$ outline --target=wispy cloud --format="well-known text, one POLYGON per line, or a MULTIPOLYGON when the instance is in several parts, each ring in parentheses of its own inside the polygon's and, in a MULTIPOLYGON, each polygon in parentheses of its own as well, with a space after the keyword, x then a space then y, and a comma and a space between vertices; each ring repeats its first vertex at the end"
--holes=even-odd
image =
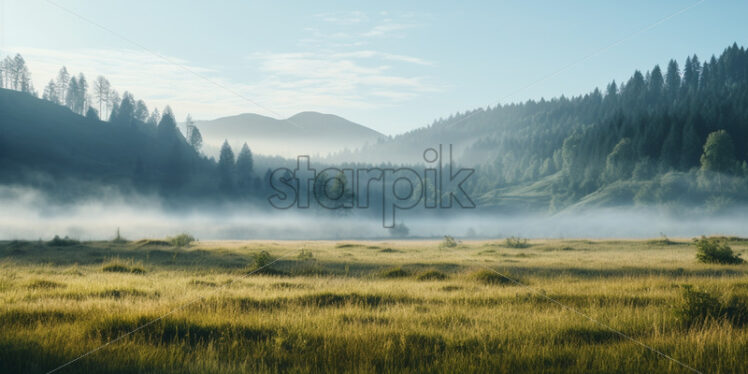
POLYGON ((435 62, 416 56, 390 52, 369 46, 367 41, 377 38, 396 37, 414 24, 411 15, 399 16, 384 12, 368 14, 355 11, 318 14, 314 17, 323 24, 310 24, 303 28, 307 40, 317 44, 302 46, 290 52, 270 51, 250 54, 242 67, 246 73, 234 69, 229 73, 210 66, 203 66, 172 56, 165 56, 168 61, 145 51, 126 49, 86 49, 66 50, 20 47, 11 49, 24 55, 29 65, 35 85, 40 92, 49 80, 55 78, 60 67, 65 65, 72 75, 82 71, 92 83, 97 75, 105 75, 119 92, 128 91, 147 102, 150 108, 171 106, 180 118, 188 113, 199 119, 204 119, 244 112, 253 112, 276 117, 290 116, 300 111, 309 110, 332 112, 344 112, 349 109, 372 110, 402 104, 428 93, 442 91, 444 87, 437 83, 429 74, 435 62), (190 72, 195 72, 211 81, 204 80, 190 72), (250 99, 245 100, 235 93, 250 99))
POLYGON ((373 51, 352 51, 335 53, 258 53, 250 56, 250 60, 267 78, 260 84, 264 87, 275 87, 293 91, 283 93, 298 98, 335 97, 338 103, 361 108, 369 108, 390 105, 426 92, 435 92, 442 89, 425 76, 411 76, 395 73, 387 61, 394 60, 407 63, 431 66, 431 62, 413 57, 396 55, 373 51), (381 96, 375 93, 385 91, 400 92, 400 95, 381 96), (388 100, 372 100, 372 95, 388 100))
POLYGON ((30 68, 35 86, 40 92, 49 80, 55 78, 61 66, 65 65, 71 74, 84 73, 91 83, 99 74, 105 76, 120 93, 128 91, 147 102, 150 108, 170 105, 180 117, 189 113, 198 118, 210 118, 244 112, 254 112, 275 117, 289 116, 303 110, 335 111, 347 109, 376 109, 404 102, 426 92, 434 92, 442 89, 426 77, 397 74, 388 61, 429 66, 431 62, 413 57, 366 50, 323 54, 307 52, 283 53, 256 53, 250 56, 247 68, 256 70, 262 78, 252 81, 223 76, 217 69, 192 64, 187 61, 170 56, 165 57, 175 65, 146 52, 131 50, 105 50, 101 49, 61 50, 33 48, 13 48, 25 57, 30 68), (236 92, 263 106, 259 107, 237 96, 230 91, 236 92), (184 69, 181 66, 210 79, 206 81, 184 69))
POLYGON ((368 31, 361 34, 366 37, 389 37, 394 36, 401 37, 404 35, 398 32, 411 28, 415 26, 411 24, 395 23, 390 20, 387 20, 383 23, 375 26, 368 31))
POLYGON ((32 74, 34 84, 40 92, 48 81, 55 78, 60 68, 65 65, 71 74, 84 73, 91 84, 98 75, 104 75, 119 92, 129 91, 135 95, 137 99, 144 99, 151 108, 169 105, 174 108, 178 116, 189 112, 199 116, 213 116, 219 113, 230 113, 262 110, 234 95, 200 78, 178 66, 175 63, 219 83, 237 89, 245 88, 222 77, 213 69, 192 64, 187 61, 171 56, 166 56, 171 63, 143 51, 124 49, 92 49, 64 50, 19 47, 10 49, 22 54, 25 58, 32 74))
POLYGON ((327 12, 316 14, 315 17, 320 19, 325 22, 334 24, 339 25, 352 25, 362 23, 368 21, 369 19, 368 15, 364 12, 360 11, 339 11, 337 12, 327 12))

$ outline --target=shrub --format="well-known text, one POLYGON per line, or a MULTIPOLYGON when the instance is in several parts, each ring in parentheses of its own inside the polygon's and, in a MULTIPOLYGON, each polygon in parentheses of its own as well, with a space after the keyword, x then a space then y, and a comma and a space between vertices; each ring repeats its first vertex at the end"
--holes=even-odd
POLYGON ((47 243, 50 246, 58 246, 56 247, 65 246, 70 246, 79 244, 81 243, 77 240, 71 239, 70 238, 66 236, 64 238, 60 238, 57 234, 52 240, 47 243))
POLYGON ((447 279, 447 275, 439 271, 435 270, 430 270, 417 275, 417 279, 422 281, 433 280, 443 280, 447 279))
POLYGON ((727 321, 732 324, 738 326, 745 325, 748 321, 748 306, 745 301, 735 296, 731 297, 723 304, 717 296, 705 291, 694 290, 692 286, 685 286, 680 305, 676 306, 675 313, 676 317, 685 327, 699 326, 709 321, 727 321))
POLYGON ((275 260, 270 253, 264 250, 254 256, 254 264, 255 268, 261 268, 266 267, 270 264, 275 260))
POLYGON ((482 270, 473 274, 473 278, 480 283, 487 285, 515 285, 516 283, 509 279, 493 271, 489 270, 482 270))
POLYGON ((254 255, 253 262, 248 271, 253 274, 278 275, 283 275, 284 273, 280 271, 271 268, 270 266, 276 259, 267 251, 264 250, 254 255))
POLYGON ((132 274, 143 274, 147 271, 139 264, 135 264, 131 262, 133 261, 126 262, 119 259, 113 259, 108 262, 102 265, 102 271, 105 272, 134 273, 132 274))
POLYGON ((451 236, 447 235, 445 235, 440 247, 445 248, 453 248, 457 246, 458 244, 456 240, 451 236))
POLYGON ((527 239, 513 236, 506 238, 505 243, 506 246, 510 248, 525 248, 529 247, 528 241, 527 239))
POLYGON ((694 239, 697 248, 697 252, 696 256, 699 261, 705 263, 732 264, 738 264, 744 262, 744 260, 734 253, 730 247, 725 241, 714 238, 707 238, 704 236, 698 239, 694 239))
POLYGON ((191 235, 184 233, 183 233, 174 237, 170 237, 166 240, 171 243, 173 246, 178 247, 184 247, 188 246, 193 242, 195 241, 195 238, 191 235))
POLYGON ((381 272, 381 276, 385 278, 399 278, 408 276, 409 274, 408 272, 399 267, 388 269, 387 269, 381 272))

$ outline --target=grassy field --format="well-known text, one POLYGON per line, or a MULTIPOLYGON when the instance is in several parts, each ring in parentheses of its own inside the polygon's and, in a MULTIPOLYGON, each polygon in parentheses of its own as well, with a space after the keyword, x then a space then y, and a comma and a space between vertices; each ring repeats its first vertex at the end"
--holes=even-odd
MULTIPOLYGON (((510 248, 503 240, 463 242, 452 248, 442 248, 439 241, 334 242, 320 241, 200 242, 180 249, 161 241, 76 243, 0 242, 0 372, 46 372, 177 307, 192 302, 167 317, 64 368, 59 373, 129 372, 227 373, 264 372, 612 372, 688 372, 684 368, 543 297, 547 296, 701 371, 712 373, 748 373, 748 326, 707 318, 701 324, 684 325, 677 312, 688 284, 722 299, 748 300, 748 265, 700 265, 691 240, 672 241, 588 240, 532 240, 527 248, 510 248), (261 250, 279 261, 249 276, 261 250), (533 289, 509 283, 486 268, 509 274, 533 289)), ((746 258, 748 242, 733 238, 729 245, 746 258)))

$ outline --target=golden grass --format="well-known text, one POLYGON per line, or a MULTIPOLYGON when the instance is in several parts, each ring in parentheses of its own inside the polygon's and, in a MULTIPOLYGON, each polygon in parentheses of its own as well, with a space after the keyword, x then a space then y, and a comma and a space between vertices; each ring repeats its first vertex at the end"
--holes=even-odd
MULTIPOLYGON (((506 248, 504 241, 466 241, 456 248, 440 248, 440 241, 230 241, 194 243, 189 249, 140 242, 119 244, 96 242, 54 248, 38 242, 0 242, 0 372, 45 372, 189 301, 196 301, 164 319, 65 368, 63 373, 120 372, 236 373, 253 372, 685 372, 683 368, 545 299, 544 295, 576 309, 640 341, 707 373, 748 372, 748 328, 713 321, 694 328, 684 328, 677 320, 672 307, 680 302, 682 286, 688 284, 721 295, 748 298, 748 265, 709 265, 697 263, 691 241, 673 239, 669 242, 623 240, 533 240, 527 249, 506 248), (255 255, 263 250, 282 259, 271 267, 280 275, 246 275, 255 255), (532 289, 492 280, 485 267, 519 278, 532 289), (107 262, 148 270, 143 273, 104 271, 107 262)), ((733 249, 746 254, 747 241, 732 241, 733 249)))

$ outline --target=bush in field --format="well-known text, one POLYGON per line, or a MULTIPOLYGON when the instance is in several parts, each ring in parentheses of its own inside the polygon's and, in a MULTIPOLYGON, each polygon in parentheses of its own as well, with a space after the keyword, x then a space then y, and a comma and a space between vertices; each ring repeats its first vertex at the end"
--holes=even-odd
POLYGON ((253 264, 249 268, 249 273, 255 274, 276 275, 282 275, 286 273, 273 269, 270 265, 274 263, 277 259, 268 252, 263 250, 253 256, 253 264))
POLYGON ((473 274, 473 278, 480 283, 487 285, 515 285, 516 283, 506 277, 499 274, 493 271, 489 270, 482 270, 473 274))
POLYGON ((505 243, 506 246, 510 248, 525 248, 529 247, 528 241, 527 239, 513 236, 506 238, 505 243))
POLYGON ((58 237, 60 236, 55 235, 55 236, 52 240, 47 243, 50 246, 55 246, 59 247, 64 246, 70 246, 79 244, 81 243, 77 240, 71 239, 70 238, 66 236, 63 238, 58 237))
POLYGON ((124 273, 143 274, 146 272, 142 265, 133 263, 132 261, 127 262, 119 259, 115 258, 102 265, 102 272, 117 272, 124 273))
POLYGON ((254 264, 255 268, 261 268, 269 266, 275 259, 271 256, 269 252, 263 250, 254 256, 254 264))
POLYGON ((686 327, 699 326, 709 321, 727 321, 736 326, 742 326, 748 323, 748 306, 744 300, 736 296, 731 297, 724 303, 716 296, 708 292, 696 290, 689 286, 685 286, 681 303, 675 309, 676 318, 686 327))
POLYGON ((445 235, 443 240, 441 244, 440 245, 441 248, 452 248, 457 247, 458 243, 454 238, 454 237, 447 235, 445 235))
POLYGON ((195 241, 195 238, 191 235, 184 233, 181 234, 174 237, 170 237, 166 240, 171 243, 173 246, 178 247, 184 247, 188 246, 193 242, 195 241))
POLYGON ((696 256, 699 261, 705 263, 732 264, 737 264, 745 262, 739 255, 735 255, 733 251, 725 241, 714 238, 708 238, 704 236, 698 239, 694 239, 697 248, 697 252, 696 256))
POLYGON ((387 269, 381 272, 381 276, 384 278, 398 278, 405 277, 411 274, 399 267, 395 268, 387 269))
POLYGON ((437 270, 429 270, 422 273, 417 276, 417 279, 421 281, 438 280, 443 280, 447 279, 447 275, 437 270))

